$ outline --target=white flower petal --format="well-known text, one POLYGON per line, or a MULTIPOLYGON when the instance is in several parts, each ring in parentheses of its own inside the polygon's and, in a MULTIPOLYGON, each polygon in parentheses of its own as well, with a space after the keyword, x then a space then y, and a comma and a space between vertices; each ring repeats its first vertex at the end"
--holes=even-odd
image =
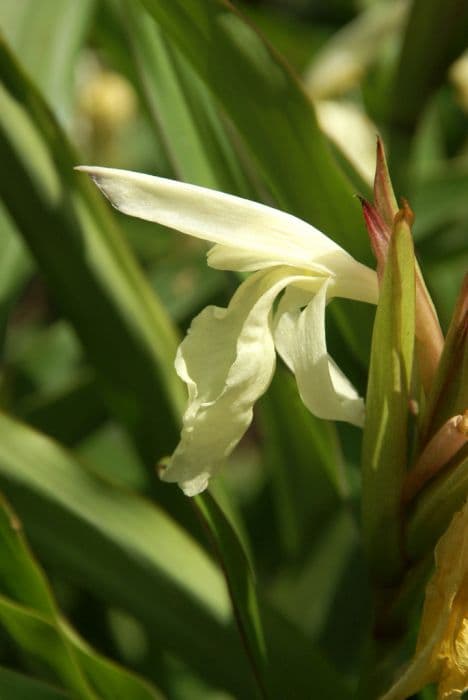
POLYGON ((176 371, 188 385, 189 401, 184 417, 181 440, 161 476, 164 480, 179 483, 187 495, 194 495, 206 488, 209 479, 234 448, 251 423, 253 404, 267 390, 275 367, 275 350, 271 331, 270 312, 276 296, 291 282, 300 281, 302 277, 290 274, 290 268, 280 267, 269 271, 255 273, 239 287, 227 309, 212 306, 205 309, 194 319, 188 334, 180 346, 176 360, 176 371))
MULTIPOLYGON (((158 177, 123 170, 81 165, 78 169, 89 174, 115 207, 122 212, 140 218, 162 224, 186 234, 225 246, 230 250, 247 251, 260 263, 256 269, 270 265, 284 264, 315 270, 322 274, 335 274, 335 270, 354 271, 358 276, 362 266, 337 244, 311 225, 289 214, 261 204, 205 188, 158 177)), ((212 256, 212 264, 220 252, 216 251, 212 256)), ((254 269, 250 261, 247 269, 254 269)), ((239 269, 237 262, 234 269, 239 269)))
POLYGON ((288 289, 279 305, 276 317, 274 337, 277 350, 288 366, 295 375, 302 401, 313 414, 323 419, 344 421, 361 426, 364 420, 364 404, 354 388, 327 353, 325 330, 325 313, 330 281, 326 280, 311 300, 303 290, 292 288, 288 289), (305 309, 300 309, 306 304, 305 309))
POLYGON ((207 260, 209 266, 218 269, 248 272, 282 264, 290 264, 305 274, 330 278, 333 288, 332 295, 375 304, 378 299, 378 285, 377 276, 375 271, 360 263, 346 253, 344 257, 341 252, 332 251, 316 257, 313 262, 308 263, 305 252, 301 261, 293 261, 288 263, 284 255, 278 255, 277 260, 272 253, 263 256, 253 249, 247 250, 217 244, 208 251, 207 260))

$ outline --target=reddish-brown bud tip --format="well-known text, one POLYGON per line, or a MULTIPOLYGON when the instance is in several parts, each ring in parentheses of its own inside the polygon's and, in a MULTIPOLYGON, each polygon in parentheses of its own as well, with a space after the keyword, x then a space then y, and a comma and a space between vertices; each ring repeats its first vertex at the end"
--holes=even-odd
POLYGON ((394 224, 395 226, 403 222, 407 224, 410 229, 414 222, 415 216, 413 211, 410 206, 408 202, 405 198, 401 198, 401 207, 395 215, 394 220, 394 224))
POLYGON ((391 235, 391 230, 384 220, 375 206, 362 197, 359 197, 362 207, 364 217, 372 249, 377 262, 377 269, 379 276, 383 269, 387 255, 388 247, 391 235))

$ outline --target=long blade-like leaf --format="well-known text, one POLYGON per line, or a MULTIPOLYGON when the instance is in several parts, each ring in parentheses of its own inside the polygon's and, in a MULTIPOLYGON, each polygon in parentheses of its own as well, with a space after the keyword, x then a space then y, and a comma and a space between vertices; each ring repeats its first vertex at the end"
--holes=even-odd
POLYGON ((185 55, 222 105, 243 137, 281 207, 309 221, 334 237, 355 253, 365 252, 366 244, 361 218, 349 184, 335 163, 317 124, 312 106, 295 77, 273 50, 239 14, 225 0, 176 0, 166 3, 155 0, 143 0, 145 6, 166 33, 185 55))
POLYGON ((21 532, 21 527, 17 518, 2 498, 0 502, 0 621, 27 656, 45 667, 53 676, 55 680, 84 700, 155 700, 162 697, 158 692, 135 676, 100 656, 83 641, 61 618, 46 579, 32 555, 21 532))
POLYGON ((0 44, 0 71, 6 87, 0 94, 2 107, 0 113, 0 154, 7 177, 2 178, 1 189, 6 205, 60 302, 62 309, 72 321, 89 357, 98 371, 100 386, 110 407, 131 430, 141 451, 149 463, 174 448, 178 412, 183 398, 172 367, 176 344, 175 334, 164 312, 138 269, 130 252, 99 197, 90 184, 72 172, 77 159, 54 118, 35 89, 18 67, 5 45, 0 44))
POLYGON ((126 609, 142 621, 150 636, 160 647, 173 653, 209 682, 248 698, 252 690, 250 676, 231 620, 230 605, 222 576, 196 543, 163 512, 142 499, 101 481, 51 441, 10 418, 0 415, 0 484, 24 524, 26 533, 37 551, 48 562, 54 564, 86 588, 91 587, 94 594, 126 609), (225 651, 213 665, 220 644, 225 651))
POLYGON ((152 120, 159 132, 177 176, 185 181, 244 196, 251 193, 212 98, 205 85, 178 49, 170 44, 162 32, 139 4, 126 0, 123 4, 125 23, 129 38, 131 52, 140 84, 152 120))

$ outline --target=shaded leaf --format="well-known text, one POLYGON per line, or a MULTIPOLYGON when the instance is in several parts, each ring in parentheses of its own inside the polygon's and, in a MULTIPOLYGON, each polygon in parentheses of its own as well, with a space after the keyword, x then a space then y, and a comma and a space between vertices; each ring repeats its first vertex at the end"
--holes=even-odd
POLYGON ((111 408, 132 432, 141 451, 150 462, 171 449, 176 441, 177 410, 182 401, 182 392, 172 367, 177 339, 168 319, 137 267, 131 254, 103 203, 91 185, 72 171, 78 160, 54 118, 35 89, 22 73, 3 43, 0 47, 1 71, 7 90, 0 93, 2 107, 0 119, 0 150, 3 163, 10 176, 2 179, 1 189, 5 202, 66 314, 72 321, 90 359, 98 371, 99 386, 111 408))
POLYGON ((228 114, 244 139, 280 206, 320 228, 356 254, 363 253, 367 248, 357 203, 352 196, 352 190, 333 160, 316 121, 312 106, 301 89, 297 80, 271 48, 229 4, 218 0, 175 0, 170 3, 161 3, 156 0, 143 0, 144 5, 206 83, 228 114))
POLYGON ((0 667, 0 696, 12 700, 71 700, 71 696, 65 692, 25 675, 0 667))
POLYGON ((136 70, 149 113, 161 137, 177 177, 188 182, 248 197, 250 189, 244 177, 236 155, 227 136, 222 122, 207 88, 181 53, 168 42, 163 33, 138 3, 126 1, 122 2, 123 13, 136 70))
POLYGON ((130 673, 103 658, 86 645, 60 617, 50 589, 42 572, 34 561, 21 532, 21 525, 2 499, 0 506, 0 538, 2 554, 0 564, 0 620, 25 654, 41 664, 47 676, 51 673, 55 682, 59 682, 83 700, 107 700, 116 699, 154 700, 163 697, 130 673))

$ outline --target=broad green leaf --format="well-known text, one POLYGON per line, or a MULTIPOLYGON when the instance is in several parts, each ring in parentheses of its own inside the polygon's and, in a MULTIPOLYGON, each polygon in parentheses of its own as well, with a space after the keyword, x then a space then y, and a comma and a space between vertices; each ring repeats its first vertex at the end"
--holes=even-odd
POLYGON ((402 564, 400 547, 401 487, 407 464, 408 439, 408 415, 413 359, 415 316, 415 261, 410 229, 404 220, 399 222, 393 234, 389 248, 376 316, 373 335, 366 406, 366 421, 363 438, 362 473, 362 501, 364 536, 371 569, 375 578, 382 582, 392 581, 398 574, 402 564))
POLYGON ((159 647, 175 655, 209 682, 222 687, 242 697, 249 697, 252 690, 251 679, 236 632, 233 628, 229 601, 222 575, 191 537, 157 507, 127 491, 121 490, 94 475, 53 442, 10 418, 0 415, 0 484, 24 524, 25 531, 41 558, 67 572, 68 576, 109 603, 120 606, 142 621, 149 636, 159 647), (217 653, 221 646, 224 651, 220 657, 217 653))
POLYGON ((244 177, 236 154, 231 145, 207 88, 180 52, 168 42, 163 33, 138 3, 124 0, 122 16, 127 30, 132 55, 149 114, 160 135, 176 176, 188 182, 246 196, 251 192, 244 177))
POLYGON ((6 37, 39 87, 61 116, 68 116, 72 94, 76 56, 83 43, 94 5, 94 0, 43 0, 39 3, 34 0, 2 0, 0 11, 2 28, 6 37))
POLYGON ((2 553, 0 563, 0 620, 24 653, 40 664, 48 677, 51 672, 55 682, 59 682, 83 700, 149 700, 163 697, 145 683, 115 664, 104 659, 84 643, 60 616, 51 592, 43 573, 33 559, 22 534, 19 521, 2 498, 0 505, 0 540, 2 553))
POLYGON ((142 0, 145 6, 164 32, 182 52, 218 100, 242 136, 280 207, 311 222, 356 254, 365 254, 367 244, 358 206, 349 184, 337 166, 318 127, 312 106, 294 76, 271 48, 231 6, 221 0, 174 0, 167 4, 155 0, 142 0))
POLYGON ((0 697, 10 700, 72 700, 71 695, 52 686, 39 681, 23 674, 0 667, 0 697))
MULTIPOLYGON (((67 576, 110 604, 118 605, 141 621, 150 639, 160 648, 178 657, 192 670, 213 685, 224 689, 238 697, 254 697, 252 677, 233 624, 230 605, 222 575, 192 538, 159 509, 139 497, 110 485, 76 462, 53 442, 5 416, 0 415, 0 485, 10 499, 24 524, 26 533, 42 558, 66 572, 67 576)), ((347 697, 338 676, 305 635, 288 623, 264 602, 260 601, 261 617, 264 622, 275 698, 282 699, 289 690, 299 697, 307 697, 317 690, 323 698, 347 697)), ((218 511, 216 526, 226 531, 227 527, 218 511)), ((238 545, 231 540, 230 546, 238 550, 238 545)), ((223 559, 233 555, 223 551, 223 559)))
POLYGON ((93 191, 93 185, 72 171, 79 159, 72 151, 57 123, 38 93, 19 68, 3 43, 0 48, 0 70, 6 89, 1 91, 0 132, 0 150, 2 162, 9 176, 2 179, 1 191, 9 211, 26 240, 66 315, 70 318, 97 373, 100 388, 109 406, 131 431, 141 452, 149 463, 173 448, 177 432, 177 417, 182 401, 182 392, 172 367, 176 344, 175 333, 162 308, 147 284, 98 193, 93 191))
POLYGON ((260 693, 262 697, 269 697, 268 665, 266 645, 258 604, 253 573, 250 567, 246 554, 235 531, 212 496, 206 492, 196 498, 198 507, 208 527, 216 551, 224 570, 235 614, 260 693))

